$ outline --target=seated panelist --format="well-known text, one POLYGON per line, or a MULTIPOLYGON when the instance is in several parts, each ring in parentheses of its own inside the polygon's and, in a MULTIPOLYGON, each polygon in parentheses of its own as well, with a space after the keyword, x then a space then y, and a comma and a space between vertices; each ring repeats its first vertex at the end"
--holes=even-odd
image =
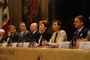
POLYGON ((2 29, 0 29, 0 43, 2 43, 6 42, 7 39, 4 35, 5 31, 2 29))
POLYGON ((39 27, 40 35, 38 42, 38 43, 41 47, 42 43, 43 42, 41 41, 46 40, 48 43, 51 37, 51 34, 49 30, 49 25, 47 23, 43 22, 42 22, 39 27))
POLYGON ((42 42, 43 46, 44 45, 56 46, 60 43, 58 42, 62 42, 67 41, 67 35, 65 31, 61 29, 61 22, 59 20, 55 19, 54 21, 53 19, 52 25, 53 23, 52 27, 55 32, 53 34, 49 42, 45 41, 42 42))

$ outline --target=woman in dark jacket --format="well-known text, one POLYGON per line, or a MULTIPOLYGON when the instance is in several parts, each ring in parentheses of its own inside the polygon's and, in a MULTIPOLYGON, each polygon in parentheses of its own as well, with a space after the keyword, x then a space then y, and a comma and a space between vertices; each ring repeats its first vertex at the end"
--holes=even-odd
POLYGON ((41 45, 42 45, 42 41, 44 40, 49 41, 51 37, 51 33, 49 31, 49 25, 47 24, 48 23, 42 22, 39 27, 40 35, 40 39, 39 37, 38 44, 41 45))

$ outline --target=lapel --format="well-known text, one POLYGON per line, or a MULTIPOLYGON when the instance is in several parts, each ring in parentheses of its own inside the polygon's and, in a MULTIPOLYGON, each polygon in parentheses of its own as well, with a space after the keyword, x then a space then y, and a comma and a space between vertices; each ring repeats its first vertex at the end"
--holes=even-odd
POLYGON ((0 37, 0 41, 2 41, 3 37, 4 36, 0 37))
POLYGON ((85 28, 83 28, 79 34, 78 38, 79 36, 79 38, 83 36, 83 33, 85 28))
POLYGON ((38 31, 36 31, 33 35, 35 35, 33 36, 37 35, 38 31))
POLYGON ((4 42, 5 38, 6 37, 2 36, 0 42, 4 42))
POLYGON ((26 29, 23 34, 23 37, 26 33, 26 29))

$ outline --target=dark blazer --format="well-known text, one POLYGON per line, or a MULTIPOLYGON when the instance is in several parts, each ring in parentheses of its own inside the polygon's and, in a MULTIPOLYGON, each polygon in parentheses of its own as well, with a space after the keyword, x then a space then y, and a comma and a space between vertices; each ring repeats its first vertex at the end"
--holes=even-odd
MULTIPOLYGON (((40 45, 42 45, 42 42, 43 40, 46 40, 48 43, 51 37, 51 33, 47 31, 46 32, 40 34, 40 36, 42 35, 42 37, 40 41, 40 45)), ((39 43, 39 38, 37 42, 39 43)), ((40 37, 39 37, 40 38, 40 37)))
POLYGON ((33 42, 38 42, 38 40, 40 36, 40 35, 39 31, 34 32, 36 33, 29 32, 26 36, 24 40, 27 41, 32 42, 35 41, 33 42))
MULTIPOLYGON (((32 39, 33 39, 37 42, 40 36, 40 35, 39 31, 37 31, 33 34, 32 32, 32 39)), ((31 39, 31 41, 32 41, 32 40, 31 39)))
POLYGON ((13 43, 18 42, 18 33, 17 32, 12 35, 12 33, 8 42, 9 43, 13 43))
POLYGON ((24 38, 22 42, 30 42, 33 38, 33 34, 30 32, 28 33, 24 36, 24 38))
POLYGON ((76 30, 73 35, 73 40, 72 38, 73 42, 76 42, 77 39, 82 38, 86 38, 87 34, 89 30, 89 29, 84 27, 81 31, 81 32, 78 33, 76 30))
POLYGON ((0 41, 0 43, 6 42, 7 38, 4 36, 3 35, 0 41))
POLYGON ((28 37, 26 35, 30 32, 26 30, 25 29, 23 36, 21 36, 21 31, 18 35, 18 42, 28 42, 24 40, 28 37))

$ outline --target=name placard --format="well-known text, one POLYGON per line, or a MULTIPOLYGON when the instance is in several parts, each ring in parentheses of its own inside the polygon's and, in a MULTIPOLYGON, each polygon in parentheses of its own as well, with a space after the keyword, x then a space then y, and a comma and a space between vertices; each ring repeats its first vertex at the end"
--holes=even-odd
POLYGON ((17 43, 12 43, 12 46, 10 47, 17 47, 17 43))
POLYGON ((26 48, 28 48, 30 43, 25 42, 24 44, 23 42, 23 47, 26 48))
POLYGON ((2 43, 2 47, 7 47, 7 43, 2 43))
POLYGON ((79 50, 80 49, 90 49, 90 41, 88 42, 80 42, 79 50))
POLYGON ((59 42, 59 48, 66 49, 68 49, 70 45, 70 42, 59 42))

